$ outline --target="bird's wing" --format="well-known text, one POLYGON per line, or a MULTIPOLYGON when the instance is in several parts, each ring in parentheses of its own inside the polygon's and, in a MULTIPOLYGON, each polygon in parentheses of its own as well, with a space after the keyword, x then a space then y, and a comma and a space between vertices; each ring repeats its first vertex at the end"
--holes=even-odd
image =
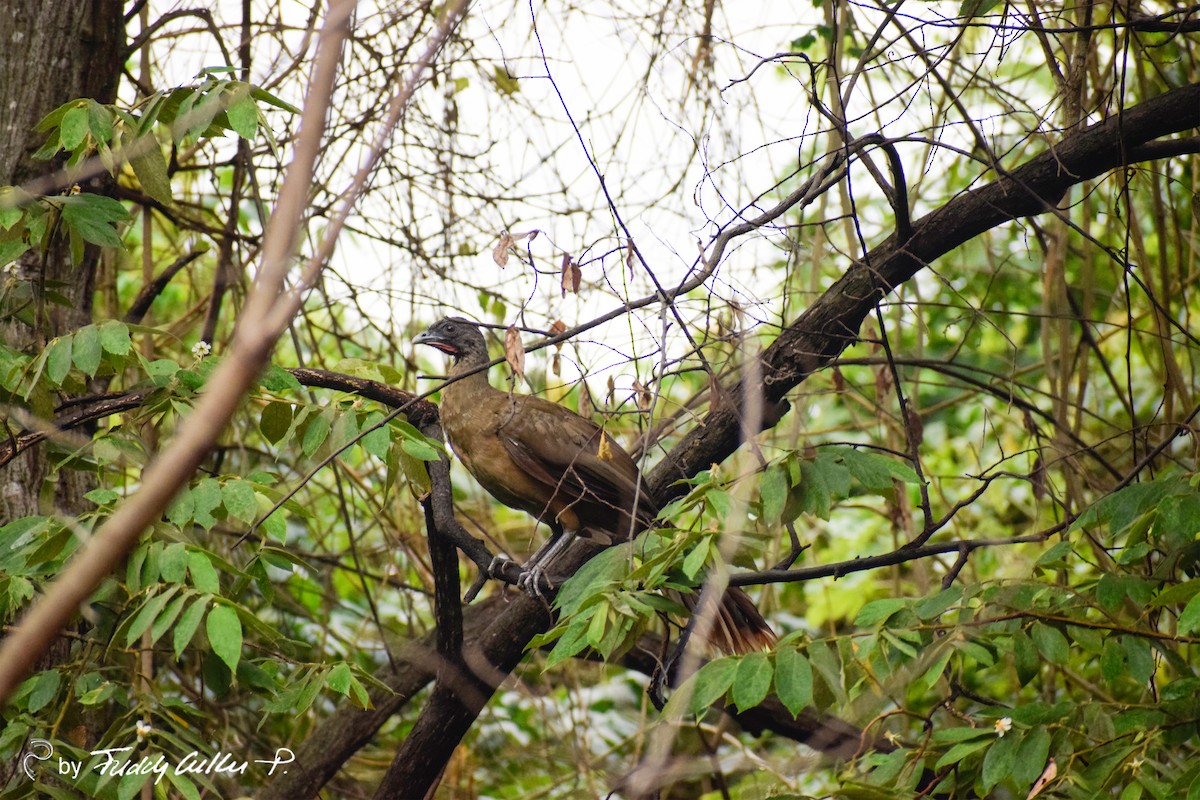
POLYGON ((513 461, 531 477, 567 502, 598 503, 613 509, 628 509, 637 497, 639 520, 647 524, 656 517, 657 509, 645 486, 638 488, 639 470, 627 452, 597 425, 565 408, 536 397, 522 396, 514 417, 501 431, 505 447, 513 461))

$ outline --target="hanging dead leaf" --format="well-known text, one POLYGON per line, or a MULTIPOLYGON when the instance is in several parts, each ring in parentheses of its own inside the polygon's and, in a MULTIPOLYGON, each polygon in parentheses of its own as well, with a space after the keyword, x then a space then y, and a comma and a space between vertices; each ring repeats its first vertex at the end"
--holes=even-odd
POLYGON ((635 393, 635 398, 639 409, 646 412, 651 407, 652 399, 651 392, 636 380, 633 383, 633 389, 635 393))
POLYGON ((589 388, 586 381, 581 381, 579 387, 579 391, 577 409, 578 414, 586 418, 590 418, 592 411, 592 400, 589 388))
POLYGON ((524 370, 525 354, 520 335, 515 327, 511 326, 506 329, 504 343, 505 358, 513 373, 519 380, 524 380, 525 374, 524 370))
POLYGON ((613 453, 609 439, 605 433, 601 431, 600 439, 597 452, 597 458, 603 461, 608 461, 612 459, 613 453))
POLYGON ((507 265, 510 253, 517 243, 527 239, 532 242, 540 232, 537 228, 527 232, 513 234, 502 230, 497 244, 492 251, 493 260, 502 268, 507 265))
POLYGON ((492 255, 493 259, 497 265, 503 268, 507 265, 509 257, 509 251, 514 243, 513 237, 506 231, 501 233, 499 241, 492 251, 492 255))
POLYGON ((1047 472, 1045 464, 1040 453, 1035 458, 1033 470, 1030 474, 1030 481, 1033 494, 1035 498, 1040 501, 1045 499, 1047 495, 1047 472))
MULTIPOLYGON (((549 328, 549 332, 551 336, 556 336, 566 331, 567 327, 565 323, 560 320, 556 320, 549 328)), ((563 342, 558 342, 555 346, 561 349, 563 342)))
POLYGON ((1050 757, 1042 773, 1034 783, 1027 796, 1026 800, 1031 800, 1037 795, 1056 777, 1057 771, 1056 763, 1053 757, 1050 757))
POLYGON ((614 378, 610 375, 607 379, 607 391, 605 399, 605 404, 608 406, 612 406, 615 398, 615 385, 614 378))
POLYGON ((551 361, 551 373, 556 376, 561 376, 561 353, 557 350, 552 354, 551 361))
POLYGON ((581 281, 581 271, 579 266, 572 258, 569 253, 564 253, 561 268, 561 288, 563 297, 569 292, 578 294, 581 281))
POLYGON ((631 238, 626 240, 626 245, 625 264, 629 272, 631 279, 634 275, 634 262, 636 254, 636 248, 632 239, 631 238))
POLYGON ((881 401, 888 393, 893 384, 892 379, 892 373, 886 367, 882 366, 875 370, 875 382, 876 400, 881 401))

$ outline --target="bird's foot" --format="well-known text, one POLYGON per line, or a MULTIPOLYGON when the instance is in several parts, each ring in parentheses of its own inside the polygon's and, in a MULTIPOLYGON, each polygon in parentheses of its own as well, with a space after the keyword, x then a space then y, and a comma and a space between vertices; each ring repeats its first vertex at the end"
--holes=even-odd
POLYGON ((541 588, 542 579, 546 576, 540 564, 536 564, 524 570, 518 579, 517 585, 534 599, 545 601, 541 588))
POLYGON ((503 564, 512 563, 512 559, 503 553, 493 556, 492 560, 486 570, 487 578, 498 579, 502 576, 504 570, 503 564))

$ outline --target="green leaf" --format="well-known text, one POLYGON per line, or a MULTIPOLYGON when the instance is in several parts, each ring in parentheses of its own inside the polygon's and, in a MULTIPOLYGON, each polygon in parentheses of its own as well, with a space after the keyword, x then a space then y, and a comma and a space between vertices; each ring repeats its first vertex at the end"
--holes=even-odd
POLYGON ((63 116, 59 126, 59 136, 62 147, 69 151, 73 151, 81 145, 89 132, 88 115, 86 107, 76 105, 68 110, 63 116))
MULTIPOLYGON (((93 195, 80 194, 72 197, 62 198, 62 219, 73 232, 87 242, 104 247, 122 248, 123 244, 113 223, 115 220, 107 216, 100 205, 92 202, 74 202, 86 197, 97 197, 93 195)), ((117 219, 124 219, 123 215, 117 219)))
POLYGON ((794 716, 798 716, 801 711, 813 703, 813 672, 811 663, 798 649, 785 646, 776 651, 775 681, 776 693, 780 700, 794 716))
POLYGON ((233 130, 240 136, 248 141, 253 142, 257 132, 258 116, 258 108, 252 97, 246 95, 230 105, 226 110, 226 115, 233 130))
POLYGON ((763 702, 771 685, 773 674, 772 662, 765 652, 753 652, 742 657, 736 671, 732 689, 731 699, 739 712, 755 707, 763 702))
POLYGON ((684 573, 689 579, 695 580, 708 563, 713 547, 713 537, 704 535, 685 558, 681 566, 684 573))
POLYGON ((54 698, 61 684, 62 676, 57 670, 46 670, 31 678, 32 685, 26 696, 27 710, 31 713, 36 713, 49 704, 54 698))
POLYGON ((905 608, 909 605, 909 601, 898 598, 884 598, 869 602, 861 609, 856 617, 854 624, 858 626, 869 627, 884 622, 898 611, 905 608))
POLYGON ((1181 613, 1178 620, 1177 627, 1179 635, 1187 635, 1200 628, 1200 594, 1197 594, 1189 601, 1181 613))
POLYGON ((144 192, 150 197, 167 207, 174 204, 167 162, 157 139, 152 133, 146 133, 129 146, 141 150, 129 162, 144 192))
POLYGON ((1041 554, 1035 563, 1035 567, 1042 568, 1050 568, 1064 565, 1065 560, 1071 553, 1073 548, 1071 543, 1066 540, 1058 542, 1041 554))
POLYGON ((560 589, 553 604, 566 616, 572 616, 578 614, 589 600, 628 574, 632 543, 627 543, 606 549, 587 562, 566 581, 560 589))
POLYGON ((219 577, 207 554, 199 550, 190 550, 188 554, 188 567, 191 577, 192 585, 199 591, 215 595, 220 594, 219 577))
POLYGON ((178 791, 181 796, 187 800, 201 800, 201 795, 192 780, 185 775, 180 773, 178 769, 167 769, 166 774, 168 780, 178 791))
POLYGON ((941 591, 917 601, 913 606, 913 610, 921 620, 929 620, 935 618, 954 605, 962 598, 963 590, 959 585, 955 584, 949 588, 941 591))
POLYGON ((1013 634, 1013 644, 1014 660, 1019 682, 1023 686, 1027 684, 1038 675, 1041 669, 1041 663, 1036 646, 1030 638, 1024 631, 1018 630, 1013 634))
POLYGON ((967 19, 971 19, 983 16, 987 14, 1000 4, 1001 0, 962 0, 959 7, 958 16, 967 19))
POLYGON ((995 741, 988 750, 983 760, 982 779, 985 792, 989 792, 999 783, 1010 775, 1016 762, 1020 741, 1014 730, 995 741))
POLYGON ((116 320, 107 320, 99 325, 99 336, 102 347, 107 352, 120 356, 126 355, 130 352, 132 344, 128 326, 123 322, 116 320))
POLYGON ((207 616, 206 631, 214 653, 229 667, 231 673, 235 673, 240 658, 242 643, 242 626, 235 609, 223 603, 218 603, 207 616))
POLYGON ((156 643, 175 622, 182 611, 189 597, 187 593, 181 593, 173 599, 163 611, 156 617, 151 628, 151 644, 156 643))
POLYGON ((1130 677, 1141 684, 1147 683, 1155 671, 1154 658, 1149 642, 1144 638, 1136 636, 1122 636, 1121 642, 1126 658, 1130 677))
POLYGON ((290 429, 293 417, 293 410, 290 404, 278 401, 274 401, 267 404, 260 417, 260 429, 264 436, 270 443, 275 444, 284 438, 290 429))
POLYGON ((301 446, 305 456, 312 456, 323 443, 329 434, 330 426, 329 416, 322 411, 309 419, 304 429, 301 446))
POLYGON ((936 769, 940 770, 947 766, 957 763, 967 757, 991 744, 991 738, 964 742, 955 745, 940 758, 936 764, 936 769))
POLYGON ((47 347, 46 369, 45 374, 56 386, 61 386, 70 371, 72 360, 72 336, 54 338, 47 347))
POLYGON ((326 675, 326 686, 339 694, 348 695, 353 676, 350 668, 348 664, 344 662, 340 662, 326 675))
POLYGON ((1125 652, 1115 637, 1110 637, 1104 642, 1099 662, 1100 673, 1110 685, 1116 685, 1126 673, 1126 661, 1125 652))
POLYGON ((759 476, 758 485, 762 506, 763 522, 770 527, 780 524, 790 487, 787 469, 783 464, 771 464, 759 476))
POLYGON ((177 528, 182 528, 193 520, 194 504, 190 490, 185 488, 172 500, 165 513, 166 518, 177 528))
POLYGON ((186 578, 189 556, 186 546, 180 542, 170 543, 165 547, 160 558, 160 575, 163 580, 170 583, 183 583, 186 578))
POLYGON ((96 101, 89 99, 87 105, 88 127, 94 141, 101 145, 111 142, 113 134, 113 112, 96 101))
POLYGON ((693 693, 689 705, 690 712, 699 714, 706 711, 724 696, 733 683, 739 664, 739 659, 726 657, 717 659, 706 664, 696 673, 693 693))
POLYGON ((132 646, 141 635, 148 629, 171 598, 178 590, 180 586, 172 586, 156 594, 144 603, 126 631, 126 646, 132 646))
POLYGON ((178 659, 193 637, 204 615, 211 597, 207 595, 203 595, 190 605, 179 620, 175 627, 173 637, 173 646, 176 659, 178 659))
POLYGON ((299 114, 299 109, 271 93, 258 87, 252 87, 250 91, 251 97, 261 102, 264 102, 275 107, 293 114, 299 114))
POLYGON ((176 373, 180 370, 179 364, 172 359, 156 359, 144 364, 145 368, 147 374, 156 386, 167 386, 176 373))
MULTIPOLYGON (((386 462, 390 448, 391 442, 390 436, 386 426, 382 426, 369 431, 360 439, 360 443, 364 450, 382 461, 386 462)), ((367 430, 378 423, 384 416, 376 412, 368 416, 363 425, 363 430, 367 430)))
POLYGON ((222 488, 223 503, 230 516, 247 523, 253 522, 257 515, 257 503, 256 494, 250 482, 235 478, 227 479, 222 488))
POLYGON ((268 391, 278 393, 288 391, 301 392, 303 387, 292 373, 276 364, 269 364, 259 379, 259 385, 268 391))
POLYGON ((1048 661, 1058 664, 1065 664, 1069 656, 1069 645, 1065 636, 1058 628, 1038 622, 1035 622, 1031 628, 1031 636, 1037 648, 1048 661))
POLYGON ((196 486, 191 489, 191 495, 193 503, 193 515, 196 522, 206 529, 210 529, 217 523, 211 512, 222 505, 222 492, 220 484, 214 478, 208 477, 201 480, 196 486))
POLYGON ((90 377, 95 375, 101 362, 102 352, 98 328, 94 325, 88 325, 80 328, 73 334, 72 358, 75 365, 79 370, 90 377))
POLYGON ((431 461, 439 459, 443 452, 441 444, 423 435, 412 424, 400 419, 394 419, 391 423, 392 427, 401 434, 401 446, 406 453, 422 461, 431 461))

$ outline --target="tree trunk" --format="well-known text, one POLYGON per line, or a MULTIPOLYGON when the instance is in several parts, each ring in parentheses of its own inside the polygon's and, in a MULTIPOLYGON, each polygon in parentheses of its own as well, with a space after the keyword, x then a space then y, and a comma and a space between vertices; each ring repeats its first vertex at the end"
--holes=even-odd
MULTIPOLYGON (((63 160, 41 161, 30 158, 46 136, 33 128, 48 113, 73 98, 88 97, 105 104, 114 101, 124 59, 124 20, 121 0, 69 0, 63 3, 40 0, 0 0, 0 184, 20 185, 59 170, 63 160)), ((89 245, 82 264, 73 265, 66 239, 58 236, 45 250, 35 247, 18 260, 15 270, 5 271, 0 297, 0 340, 7 346, 30 354, 39 352, 49 340, 91 322, 92 293, 99 252, 89 245), (11 306, 9 298, 21 296, 20 310, 11 306)), ((0 476, 0 525, 31 514, 60 514, 70 519, 85 511, 84 493, 94 486, 94 479, 86 472, 75 470, 52 471, 46 448, 36 446, 6 466, 0 476)), ((43 668, 67 659, 70 646, 65 638, 42 661, 43 668)), ((0 763, 0 786, 4 786, 19 767, 16 761, 0 763)), ((111 182, 106 174, 81 190, 107 194, 111 182)))
MULTIPOLYGON (((30 157, 46 136, 33 128, 50 111, 73 98, 90 97, 102 103, 113 102, 123 62, 124 24, 120 0, 99 0, 47 3, 42 0, 0 0, 0 149, 0 183, 18 185, 60 169, 63 160, 39 161, 30 157)), ((8 316, 13 310, 0 305, 0 338, 8 346, 31 354, 39 351, 49 340, 90 322, 94 277, 99 256, 95 247, 87 248, 83 264, 73 265, 66 240, 59 236, 44 253, 35 247, 19 259, 16 278, 32 287, 33 324, 8 316), (47 290, 66 299, 66 303, 50 301, 47 290)), ((91 486, 84 472, 63 471, 48 485, 49 463, 43 448, 33 449, 9 465, 0 481, 0 525, 28 514, 55 512, 74 518, 83 510, 82 494, 91 486)), ((107 194, 109 181, 105 175, 82 189, 107 194)))

